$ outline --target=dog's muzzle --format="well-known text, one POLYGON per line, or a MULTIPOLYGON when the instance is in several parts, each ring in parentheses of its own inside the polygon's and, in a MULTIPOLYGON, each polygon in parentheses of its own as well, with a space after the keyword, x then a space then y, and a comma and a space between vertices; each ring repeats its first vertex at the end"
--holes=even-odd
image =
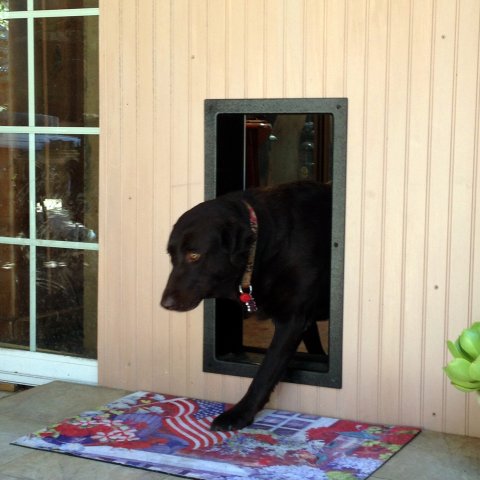
POLYGON ((179 299, 176 295, 165 292, 163 295, 160 303, 162 307, 168 310, 173 311, 184 312, 192 310, 198 306, 201 300, 202 299, 179 299))

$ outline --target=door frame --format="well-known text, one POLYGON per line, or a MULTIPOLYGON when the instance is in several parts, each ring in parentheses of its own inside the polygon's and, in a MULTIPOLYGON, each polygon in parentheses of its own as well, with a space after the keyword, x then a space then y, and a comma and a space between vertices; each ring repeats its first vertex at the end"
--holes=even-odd
POLYGON ((98 364, 97 360, 88 359, 77 357, 15 349, 11 348, 0 348, 0 382, 3 382, 34 386, 48 383, 55 380, 70 381, 72 382, 96 385, 98 382, 98 364))

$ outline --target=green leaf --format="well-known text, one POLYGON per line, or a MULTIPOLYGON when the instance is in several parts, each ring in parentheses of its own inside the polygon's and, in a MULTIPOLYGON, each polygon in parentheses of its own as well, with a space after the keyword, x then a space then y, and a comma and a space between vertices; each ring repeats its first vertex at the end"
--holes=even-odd
POLYGON ((480 334, 480 322, 475 322, 475 324, 474 322, 470 328, 476 331, 480 334))
POLYGON ((474 392, 479 390, 476 388, 471 388, 463 387, 452 382, 452 385, 459 390, 465 393, 469 393, 474 392))
POLYGON ((453 384, 457 386, 462 387, 467 389, 478 390, 480 389, 480 382, 474 381, 452 381, 453 384))
POLYGON ((465 382, 470 382, 471 380, 469 370, 472 363, 462 358, 456 358, 449 363, 444 369, 445 372, 450 379, 454 382, 462 381, 465 382))
POLYGON ((460 347, 474 359, 480 356, 480 333, 477 332, 476 329, 467 329, 462 332, 459 338, 460 347))
POLYGON ((468 360, 470 360, 470 358, 461 348, 458 340, 454 342, 453 342, 449 340, 448 339, 447 344, 448 349, 454 358, 464 358, 468 360))
POLYGON ((470 365, 469 370, 469 374, 472 380, 480 382, 480 357, 479 357, 470 365))

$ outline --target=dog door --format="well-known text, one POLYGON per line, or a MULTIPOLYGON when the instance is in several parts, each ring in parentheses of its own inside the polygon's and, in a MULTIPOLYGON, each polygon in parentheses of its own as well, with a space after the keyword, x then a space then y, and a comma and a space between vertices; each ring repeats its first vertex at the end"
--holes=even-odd
MULTIPOLYGON (((344 223, 347 99, 284 99, 278 100, 205 100, 206 200, 229 192, 259 186, 269 186, 297 180, 311 180, 332 185, 333 196, 332 205, 330 290, 330 311, 306 333, 284 381, 341 388, 344 223)), ((228 300, 207 300, 205 304, 204 371, 252 377, 262 360, 273 334, 272 321, 258 318, 254 315, 245 318, 240 307, 228 300)))

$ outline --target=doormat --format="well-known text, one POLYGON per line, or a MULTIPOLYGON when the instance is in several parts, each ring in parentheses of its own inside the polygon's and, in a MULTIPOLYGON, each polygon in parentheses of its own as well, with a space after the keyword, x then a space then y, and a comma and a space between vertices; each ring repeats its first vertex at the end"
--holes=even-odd
POLYGON ((209 427, 213 419, 230 406, 223 403, 145 392, 135 392, 94 411, 89 411, 18 439, 12 444, 176 475, 196 479, 212 480, 271 479, 305 480, 366 479, 420 432, 418 428, 367 424, 279 410, 266 409, 259 413, 250 427, 234 432, 211 432, 209 427))

